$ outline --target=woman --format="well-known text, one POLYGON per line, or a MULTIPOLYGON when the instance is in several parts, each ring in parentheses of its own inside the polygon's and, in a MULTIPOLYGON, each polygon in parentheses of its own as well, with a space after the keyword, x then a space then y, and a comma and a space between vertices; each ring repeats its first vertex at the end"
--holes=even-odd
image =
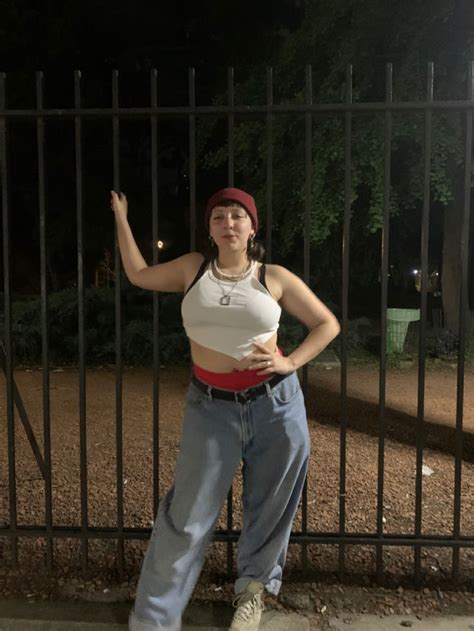
POLYGON ((263 608, 263 591, 278 595, 291 530, 306 475, 309 455, 309 441, 305 405, 296 370, 320 353, 339 332, 339 325, 335 317, 300 279, 282 266, 261 264, 262 247, 254 242, 258 227, 258 214, 253 197, 238 188, 226 188, 215 193, 207 203, 205 219, 213 249, 210 262, 196 251, 162 264, 148 267, 138 249, 127 221, 127 201, 125 195, 112 192, 111 206, 115 214, 121 257, 130 283, 148 290, 183 293, 182 313, 184 327, 189 338, 193 367, 192 379, 187 392, 180 454, 177 461, 174 485, 161 501, 139 580, 134 608, 130 615, 130 631, 180 631, 182 615, 201 571, 207 545, 212 539, 215 525, 237 469, 243 461, 243 526, 238 548, 235 611, 230 631, 257 631, 263 608), (277 345, 277 331, 282 307, 306 326, 310 332, 297 349, 285 357, 277 345))

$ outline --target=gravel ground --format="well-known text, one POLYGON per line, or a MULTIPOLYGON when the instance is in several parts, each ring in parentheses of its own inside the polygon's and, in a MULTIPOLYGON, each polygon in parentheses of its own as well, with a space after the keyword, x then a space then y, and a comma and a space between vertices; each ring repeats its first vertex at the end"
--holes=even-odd
MULTIPOLYGON (((426 615, 435 611, 472 612, 474 576, 474 551, 466 548, 460 554, 461 586, 455 591, 450 584, 452 551, 440 547, 422 550, 424 590, 412 590, 413 551, 399 546, 384 550, 386 591, 373 584, 375 552, 370 546, 347 546, 345 554, 348 585, 337 585, 338 547, 324 544, 306 547, 311 574, 301 572, 301 551, 298 545, 290 545, 284 586, 278 603, 271 600, 270 606, 302 609, 324 618, 341 611, 426 615)), ((94 540, 89 543, 90 567, 86 581, 81 575, 80 541, 55 540, 55 571, 48 577, 44 564, 45 540, 24 538, 19 540, 20 570, 13 572, 0 563, 0 596, 9 597, 21 593, 32 599, 43 598, 133 599, 146 541, 125 542, 125 571, 117 578, 114 541, 94 540)), ((416 369, 410 367, 388 373, 385 457, 384 509, 385 533, 414 533, 416 451, 413 443, 416 412, 416 369)), ((346 529, 350 532, 375 532, 378 466, 377 409, 378 375, 372 368, 350 370, 348 403, 346 529)), ((308 478, 308 530, 321 532, 338 530, 340 437, 338 399, 339 370, 311 369, 307 405, 313 451, 308 478)), ((453 450, 456 372, 451 366, 436 366, 428 370, 424 461, 434 473, 423 477, 423 532, 449 536, 453 528, 454 468, 453 450)), ((126 369, 123 380, 124 522, 125 527, 150 527, 153 519, 152 476, 152 383, 150 370, 126 369)), ((110 367, 87 372, 88 517, 90 526, 105 527, 116 523, 115 373, 110 367)), ((79 524, 81 514, 79 466, 79 425, 78 372, 74 369, 60 369, 50 374, 53 503, 54 525, 79 524)), ((160 375, 160 495, 171 485, 179 442, 184 394, 190 371, 186 369, 167 368, 160 375)), ((44 484, 18 418, 15 433, 16 450, 17 516, 19 524, 44 524, 44 484)), ((471 428, 474 424, 474 373, 466 374, 464 455, 462 481, 461 534, 474 537, 474 459, 471 428)), ((209 549, 203 574, 193 597, 198 600, 229 600, 232 586, 222 573, 226 557, 226 544, 214 543, 209 549)), ((43 446, 41 370, 16 372, 15 378, 39 444, 43 446)), ((6 422, 0 426, 0 525, 8 524, 9 512, 6 422)), ((240 474, 234 482, 234 524, 241 527, 240 474)), ((9 544, 0 539, 0 555, 9 558, 9 544)), ((6 419, 4 388, 0 397, 0 418, 6 419)), ((224 507, 218 526, 226 527, 226 511, 224 507)), ((301 512, 294 523, 296 532, 301 526, 301 512)))

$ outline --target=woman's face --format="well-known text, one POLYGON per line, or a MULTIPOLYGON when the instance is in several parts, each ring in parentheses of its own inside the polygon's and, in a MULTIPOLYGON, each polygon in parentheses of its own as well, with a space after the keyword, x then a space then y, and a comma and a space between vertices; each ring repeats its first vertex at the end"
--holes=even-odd
POLYGON ((223 248, 231 250, 246 250, 249 237, 255 234, 250 216, 242 206, 236 204, 231 206, 222 206, 218 205, 212 209, 209 225, 210 234, 214 240, 219 249, 223 248))

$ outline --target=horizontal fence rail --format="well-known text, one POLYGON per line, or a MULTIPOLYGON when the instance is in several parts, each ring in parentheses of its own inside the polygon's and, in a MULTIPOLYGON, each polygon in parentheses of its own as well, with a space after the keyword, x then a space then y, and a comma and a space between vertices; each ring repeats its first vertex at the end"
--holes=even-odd
MULTIPOLYGON (((308 544, 331 544, 339 547, 339 577, 344 579, 347 545, 374 546, 377 582, 384 582, 384 549, 391 546, 408 546, 414 550, 413 576, 416 586, 422 583, 422 548, 441 547, 452 549, 452 582, 460 580, 460 550, 474 548, 474 536, 461 536, 461 493, 463 450, 463 420, 467 295, 471 195, 473 90, 474 64, 470 64, 465 100, 434 101, 434 65, 429 63, 424 101, 394 102, 391 64, 386 67, 384 102, 358 103, 353 101, 352 66, 347 67, 344 103, 313 103, 312 67, 305 69, 304 103, 282 104, 274 103, 272 68, 266 74, 266 104, 249 106, 235 105, 234 69, 227 71, 227 105, 196 106, 195 70, 189 69, 188 82, 189 104, 173 107, 158 105, 157 70, 150 71, 150 105, 142 107, 120 107, 119 72, 112 72, 112 106, 107 108, 82 107, 81 72, 74 73, 74 108, 44 108, 43 74, 36 74, 36 109, 8 109, 6 76, 0 73, 0 160, 2 199, 4 326, 2 345, 6 390, 6 424, 8 440, 8 525, 0 527, 0 536, 9 540, 12 568, 18 568, 18 538, 23 537, 45 538, 47 569, 54 568, 53 541, 62 538, 80 539, 83 573, 88 572, 90 539, 114 539, 117 543, 117 566, 120 577, 125 567, 125 540, 148 539, 152 528, 131 528, 124 526, 124 511, 122 315, 122 289, 119 272, 115 284, 115 388, 116 522, 112 527, 89 526, 86 398, 87 394, 84 289, 84 231, 83 120, 93 118, 110 120, 114 190, 121 189, 120 153, 121 120, 144 117, 150 124, 151 237, 157 242, 160 222, 158 162, 159 133, 158 122, 163 117, 178 117, 187 122, 189 142, 189 239, 192 251, 196 248, 197 168, 197 116, 219 115, 227 121, 227 186, 235 185, 235 116, 254 115, 265 123, 266 147, 266 235, 267 261, 272 262, 274 125, 278 116, 291 114, 303 117, 305 134, 304 157, 305 179, 304 202, 303 280, 309 284, 311 253, 312 172, 319 167, 314 161, 312 137, 316 114, 338 116, 344 123, 344 208, 342 224, 341 331, 341 378, 340 399, 338 532, 309 532, 308 527, 308 485, 303 492, 301 530, 292 533, 291 542, 300 545, 302 569, 311 569, 307 554, 308 544), (452 535, 425 534, 422 527, 426 352, 428 265, 430 220, 431 156, 434 112, 459 112, 465 121, 464 198, 462 237, 460 245, 461 292, 456 407, 452 535), (418 371, 418 403, 416 427, 415 533, 384 533, 384 502, 386 417, 387 327, 393 114, 419 111, 424 116, 423 193, 420 252, 421 268, 421 314, 418 371), (360 113, 384 115, 383 222, 380 241, 380 281, 381 335, 379 374, 376 529, 374 533, 348 532, 346 509, 347 492, 348 372, 348 315, 352 203, 353 117, 360 113), (74 126, 75 190, 77 248, 77 283, 79 348, 80 525, 60 526, 53 524, 53 495, 52 491, 49 334, 47 268, 47 209, 45 135, 48 121, 55 119, 70 119, 74 126), (17 513, 15 419, 15 391, 13 358, 10 202, 9 124, 32 120, 36 123, 41 293, 41 313, 43 396, 43 445, 42 454, 30 430, 30 440, 40 466, 45 488, 45 525, 18 525, 17 513)), ((153 293, 153 387, 152 398, 153 510, 156 515, 160 497, 160 384, 159 295, 153 293)), ((234 545, 240 534, 233 521, 232 491, 227 500, 227 529, 215 532, 215 540, 227 545, 227 573, 232 573, 234 545)), ((115 233, 115 269, 120 271, 120 254, 115 233)), ((303 367, 303 392, 308 390, 308 365, 303 367)), ((158 251, 153 249, 153 265, 158 262, 158 251)), ((21 415, 26 431, 28 421, 21 415)))
MULTIPOLYGON (((465 111, 474 109, 474 101, 470 100, 453 101, 414 102, 368 103, 351 103, 350 105, 337 103, 319 104, 308 104, 245 106, 240 105, 224 106, 176 106, 89 108, 46 108, 40 112, 43 118, 70 118, 75 116, 101 118, 108 118, 112 116, 119 116, 120 118, 149 117, 153 115, 182 117, 191 115, 196 116, 224 114, 250 115, 255 114, 286 114, 325 113, 329 114, 351 112, 355 113, 397 111, 465 111)), ((37 118, 40 113, 37 109, 4 109, 0 110, 2 117, 9 119, 37 118)))

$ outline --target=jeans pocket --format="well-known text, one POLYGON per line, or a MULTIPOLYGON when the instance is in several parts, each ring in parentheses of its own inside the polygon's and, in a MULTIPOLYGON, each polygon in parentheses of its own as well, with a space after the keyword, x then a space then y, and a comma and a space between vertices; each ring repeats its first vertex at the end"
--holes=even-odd
POLYGON ((192 383, 191 382, 186 393, 185 400, 186 404, 194 406, 200 406, 206 400, 207 396, 192 383))
POLYGON ((276 387, 272 389, 272 395, 274 400, 280 404, 287 404, 297 397, 301 391, 301 386, 296 373, 293 373, 279 383, 276 387))

